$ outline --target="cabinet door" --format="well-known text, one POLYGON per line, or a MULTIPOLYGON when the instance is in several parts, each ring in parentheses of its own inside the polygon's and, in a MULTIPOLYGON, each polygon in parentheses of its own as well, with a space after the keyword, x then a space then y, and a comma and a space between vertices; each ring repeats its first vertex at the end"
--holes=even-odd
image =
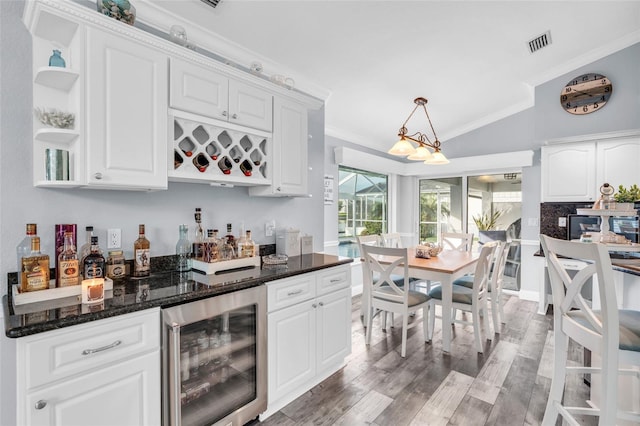
POLYGON ((351 353, 351 296, 350 289, 345 289, 322 296, 317 299, 318 304, 317 359, 318 373, 342 363, 347 355, 351 353))
POLYGON ((596 153, 595 142, 581 143, 542 147, 541 171, 542 201, 546 202, 559 201, 563 202, 574 201, 594 201, 596 192, 596 153))
POLYGON ((88 185, 96 187, 131 189, 167 189, 167 183, 167 78, 167 55, 129 39, 95 29, 87 29, 87 106, 88 134, 86 155, 88 185))
POLYGON ((316 317, 317 305, 314 299, 268 314, 268 397, 270 402, 274 401, 299 387, 314 378, 316 371, 316 317))
POLYGON ((229 109, 228 99, 229 93, 229 81, 227 77, 213 72, 209 69, 185 61, 172 58, 170 62, 170 106, 180 110, 194 113, 208 117, 227 121, 229 109))
POLYGON ((274 106, 273 147, 270 160, 272 165, 272 185, 267 187, 257 187, 249 189, 250 195, 273 196, 307 196, 308 169, 307 144, 307 111, 305 107, 299 104, 276 96, 274 100, 274 106))
POLYGON ((640 164, 640 138, 636 137, 632 138, 625 138, 602 142, 597 141, 597 156, 598 162, 597 185, 607 182, 617 189, 619 185, 623 185, 627 187, 633 184, 640 184, 640 170, 637 165, 640 164))
POLYGON ((229 80, 229 121, 236 124, 250 127, 267 131, 271 131, 273 127, 272 123, 273 119, 273 97, 270 93, 252 86, 233 80, 229 80))
POLYGON ((75 425, 155 425, 161 424, 160 379, 160 351, 153 352, 106 368, 97 368, 94 372, 27 394, 25 419, 21 424, 70 426, 75 425))

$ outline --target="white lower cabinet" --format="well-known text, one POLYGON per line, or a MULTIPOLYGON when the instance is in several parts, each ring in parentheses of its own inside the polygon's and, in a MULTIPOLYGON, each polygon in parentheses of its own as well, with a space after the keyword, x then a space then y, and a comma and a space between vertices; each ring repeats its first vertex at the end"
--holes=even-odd
POLYGON ((345 357, 351 353, 351 318, 350 265, 340 266, 277 281, 267 283, 268 301, 268 409, 260 418, 266 418, 332 374, 343 366, 345 357))
POLYGON ((17 343, 17 424, 32 425, 157 425, 161 423, 160 309, 153 309, 20 338, 17 343))

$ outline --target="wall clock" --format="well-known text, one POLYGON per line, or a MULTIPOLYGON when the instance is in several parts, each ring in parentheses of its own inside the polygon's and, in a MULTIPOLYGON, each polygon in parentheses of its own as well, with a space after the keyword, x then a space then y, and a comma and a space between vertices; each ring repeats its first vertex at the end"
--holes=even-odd
POLYGON ((564 110, 572 114, 581 115, 591 113, 602 108, 610 98, 613 89, 612 84, 608 78, 603 75, 595 73, 588 73, 575 78, 566 84, 561 93, 560 102, 564 110))

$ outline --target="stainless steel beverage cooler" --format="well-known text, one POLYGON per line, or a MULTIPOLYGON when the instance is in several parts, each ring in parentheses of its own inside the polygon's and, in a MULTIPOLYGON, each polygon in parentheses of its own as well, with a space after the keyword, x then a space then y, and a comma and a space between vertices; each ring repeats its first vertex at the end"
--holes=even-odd
POLYGON ((266 410, 267 401, 266 316, 266 287, 262 285, 257 287, 238 291, 163 309, 163 420, 165 425, 243 425, 266 410))

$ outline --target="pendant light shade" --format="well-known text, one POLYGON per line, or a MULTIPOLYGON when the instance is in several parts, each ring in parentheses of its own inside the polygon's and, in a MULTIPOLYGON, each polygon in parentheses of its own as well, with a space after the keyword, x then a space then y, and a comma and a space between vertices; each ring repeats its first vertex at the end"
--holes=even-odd
POLYGON ((422 146, 420 146, 416 148, 415 153, 410 155, 407 157, 409 160, 422 161, 427 161, 431 159, 432 155, 428 149, 422 146))
POLYGON ((430 156, 432 157, 424 161, 425 164, 439 165, 448 164, 449 160, 440 151, 436 151, 430 156))
POLYGON ((406 156, 414 154, 416 150, 410 142, 403 137, 401 137, 388 152, 389 154, 399 156, 406 156))

